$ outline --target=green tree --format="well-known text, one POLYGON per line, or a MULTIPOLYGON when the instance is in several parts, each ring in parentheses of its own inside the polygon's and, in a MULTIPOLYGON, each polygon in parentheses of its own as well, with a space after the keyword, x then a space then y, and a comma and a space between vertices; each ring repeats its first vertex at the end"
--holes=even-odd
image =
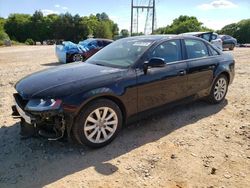
POLYGON ((241 21, 237 23, 237 28, 235 32, 235 35, 232 35, 237 39, 239 43, 250 43, 250 19, 244 19, 246 20, 241 20, 241 21))
POLYGON ((126 29, 122 29, 120 33, 121 37, 124 38, 129 36, 129 31, 126 29))
POLYGON ((230 35, 237 39, 238 42, 241 43, 250 43, 250 19, 244 19, 237 23, 233 23, 225 26, 218 32, 221 34, 225 34, 230 35))
POLYGON ((100 14, 87 16, 82 17, 77 14, 76 15, 72 15, 68 13, 58 15, 56 14, 52 14, 45 17, 41 11, 36 11, 32 16, 25 14, 12 14, 8 17, 7 22, 3 24, 6 31, 9 35, 11 39, 16 40, 24 43, 27 39, 31 39, 35 41, 40 41, 41 43, 45 40, 50 39, 58 39, 69 40, 75 42, 85 39, 90 35, 94 35, 94 37, 113 38, 119 34, 119 30, 118 25, 109 19, 108 15, 104 12, 100 14))
POLYGON ((49 15, 45 17, 44 16, 46 28, 46 34, 47 38, 45 39, 51 39, 49 40, 58 39, 55 33, 56 29, 57 29, 55 24, 59 18, 60 17, 56 14, 51 14, 49 15))
POLYGON ((96 30, 94 32, 94 36, 97 38, 105 38, 112 39, 113 36, 112 31, 110 28, 109 23, 106 21, 101 21, 96 28, 96 30))
POLYGON ((232 23, 232 24, 227 25, 223 27, 219 32, 218 30, 218 33, 223 34, 227 34, 233 36, 234 36, 237 30, 237 26, 238 27, 236 23, 232 23))
POLYGON ((48 39, 48 25, 46 25, 46 22, 42 12, 40 11, 35 11, 31 18, 31 25, 30 29, 31 35, 31 39, 35 40, 33 41, 38 41, 42 43, 46 39, 48 39))
POLYGON ((112 30, 113 38, 114 38, 118 36, 119 36, 119 29, 118 24, 115 23, 111 20, 110 19, 112 30))
POLYGON ((20 42, 24 42, 27 38, 30 38, 30 32, 31 20, 31 16, 27 14, 10 14, 5 24, 4 23, 4 28, 6 32, 12 40, 16 40, 20 42))
POLYGON ((138 32, 140 33, 132 33, 132 36, 140 36, 145 34, 142 32, 138 32))
POLYGON ((160 28, 155 31, 155 33, 162 34, 177 34, 189 32, 201 31, 208 30, 212 30, 205 27, 201 25, 203 24, 197 20, 199 19, 195 18, 197 17, 191 16, 182 15, 175 19, 174 19, 172 24, 165 27, 160 28))
POLYGON ((104 12, 103 13, 99 14, 101 13, 97 13, 96 16, 99 21, 106 21, 110 20, 108 15, 104 12))
POLYGON ((4 44, 4 40, 9 40, 9 36, 7 34, 4 29, 4 25, 6 20, 5 19, 0 17, 0 45, 4 44))

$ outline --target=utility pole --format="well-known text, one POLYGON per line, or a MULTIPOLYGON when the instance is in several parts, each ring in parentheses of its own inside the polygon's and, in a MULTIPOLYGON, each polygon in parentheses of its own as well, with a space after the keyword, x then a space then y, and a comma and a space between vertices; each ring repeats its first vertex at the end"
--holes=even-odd
POLYGON ((155 21, 155 0, 153 0, 153 8, 152 21, 152 35, 154 31, 155 21))
POLYGON ((131 0, 131 29, 130 31, 132 36, 134 29, 135 29, 138 34, 139 20, 139 11, 143 12, 145 8, 147 10, 147 14, 146 21, 145 25, 144 34, 147 34, 148 28, 148 22, 151 21, 152 21, 152 24, 150 24, 150 31, 152 34, 155 28, 155 12, 156 14, 155 7, 155 0, 148 0, 148 5, 136 5, 134 4, 134 0, 131 0), (136 20, 134 20, 134 13, 137 13, 136 14, 136 20), (137 11, 135 12, 134 12, 134 8, 137 11))
POLYGON ((133 8, 134 5, 133 0, 131 2, 131 28, 130 33, 131 31, 131 35, 132 37, 133 29, 133 14, 134 6, 133 8))

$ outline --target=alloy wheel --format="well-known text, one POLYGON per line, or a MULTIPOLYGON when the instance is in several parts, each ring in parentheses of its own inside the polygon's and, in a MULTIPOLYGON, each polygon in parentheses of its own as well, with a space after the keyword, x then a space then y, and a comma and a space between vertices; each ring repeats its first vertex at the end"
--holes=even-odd
POLYGON ((222 77, 218 79, 215 85, 214 90, 214 96, 217 101, 219 101, 223 99, 226 93, 227 89, 227 82, 225 78, 223 77, 222 77))
POLYGON ((110 139, 112 136, 116 131, 118 124, 118 117, 115 111, 112 109, 108 107, 99 107, 90 113, 86 119, 84 126, 84 133, 86 137, 90 142, 95 143, 102 143, 110 139))
POLYGON ((74 54, 73 59, 74 62, 81 61, 83 61, 83 56, 80 54, 74 54))

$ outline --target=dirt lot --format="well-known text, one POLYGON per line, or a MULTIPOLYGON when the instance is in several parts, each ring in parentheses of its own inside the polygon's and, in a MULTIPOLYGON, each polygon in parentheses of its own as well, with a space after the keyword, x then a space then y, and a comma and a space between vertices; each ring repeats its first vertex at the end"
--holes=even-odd
POLYGON ((19 123, 11 118, 12 93, 15 92, 13 86, 20 79, 26 75, 39 70, 59 65, 54 54, 53 46, 40 46, 30 47, 17 47, 0 48, 0 187, 56 187, 60 188, 67 187, 101 187, 105 188, 110 187, 195 187, 249 187, 250 181, 250 64, 250 48, 237 48, 233 53, 236 59, 236 75, 234 83, 230 86, 226 101, 219 105, 210 105, 202 101, 180 106, 168 111, 163 112, 158 115, 128 126, 124 128, 118 138, 112 143, 106 147, 96 150, 75 146, 68 143, 58 142, 50 142, 41 138, 36 138, 21 140, 19 136, 19 123))

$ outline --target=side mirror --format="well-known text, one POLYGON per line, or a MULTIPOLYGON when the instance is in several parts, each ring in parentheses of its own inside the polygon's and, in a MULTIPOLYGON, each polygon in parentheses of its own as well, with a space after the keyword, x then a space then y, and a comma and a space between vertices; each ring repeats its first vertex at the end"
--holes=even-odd
POLYGON ((144 73, 146 74, 149 67, 164 67, 166 65, 164 59, 155 57, 149 60, 149 61, 144 63, 144 73))

